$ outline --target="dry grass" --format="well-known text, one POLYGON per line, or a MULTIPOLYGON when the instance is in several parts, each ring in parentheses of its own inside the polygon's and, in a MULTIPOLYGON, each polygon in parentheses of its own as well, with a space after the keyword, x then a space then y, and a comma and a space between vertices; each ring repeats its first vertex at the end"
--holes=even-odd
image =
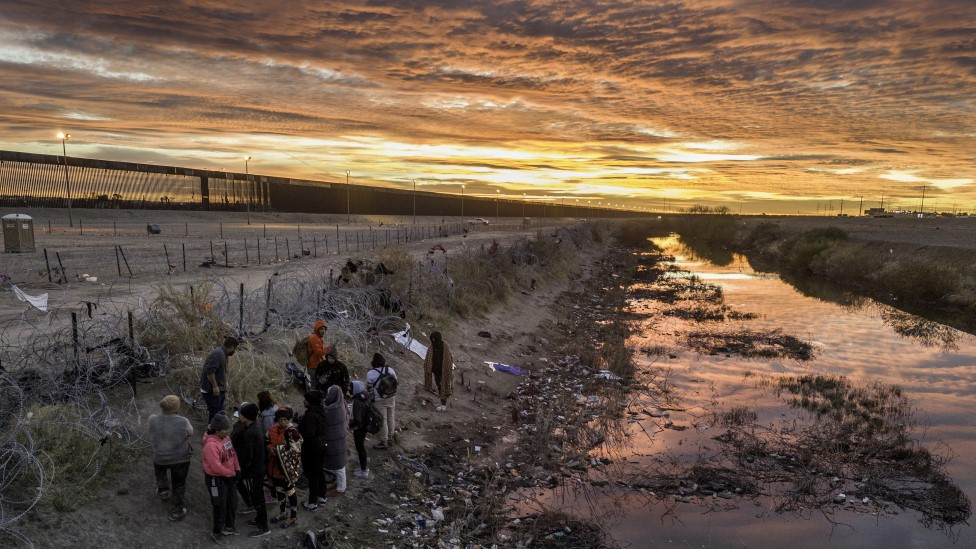
MULTIPOLYGON (((58 511, 65 512, 76 509, 102 481, 112 477, 134 452, 133 446, 114 436, 112 429, 93 419, 88 411, 73 405, 40 405, 31 407, 24 425, 24 433, 19 435, 24 443, 30 438, 36 451, 41 453, 44 472, 44 491, 41 503, 50 505, 58 511)), ((8 462, 5 466, 14 466, 8 462)))
POLYGON ((231 330, 216 314, 214 287, 210 282, 195 287, 192 293, 189 288, 180 289, 170 285, 160 285, 156 287, 157 296, 147 309, 148 315, 144 318, 137 319, 136 326, 138 338, 141 344, 148 348, 153 356, 162 357, 172 357, 183 354, 209 351, 215 342, 220 342, 231 330))

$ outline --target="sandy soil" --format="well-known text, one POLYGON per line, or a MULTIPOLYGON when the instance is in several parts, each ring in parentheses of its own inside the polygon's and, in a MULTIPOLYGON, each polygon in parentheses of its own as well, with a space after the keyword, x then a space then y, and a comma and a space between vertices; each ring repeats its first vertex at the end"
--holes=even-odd
MULTIPOLYGON (((372 520, 398 506, 390 496, 397 480, 396 454, 448 444, 469 444, 475 461, 493 459, 488 444, 480 454, 473 450, 482 441, 503 437, 508 431, 503 398, 514 389, 521 378, 488 370, 483 361, 498 361, 531 369, 546 355, 545 336, 556 328, 551 306, 564 291, 578 287, 580 277, 586 276, 601 251, 594 249, 580 259, 580 272, 573 275, 571 283, 556 285, 541 279, 539 289, 479 319, 461 322, 445 333, 445 340, 451 343, 459 370, 455 373, 455 394, 447 413, 434 411, 435 397, 422 389, 422 359, 391 343, 392 363, 402 378, 397 403, 398 444, 393 451, 375 451, 369 438, 372 476, 367 480, 352 478, 355 456, 350 437, 349 488, 346 497, 331 502, 315 513, 300 512, 298 528, 275 530, 266 542, 234 537, 234 546, 292 547, 302 531, 330 527, 349 533, 351 547, 387 546, 379 541, 372 520), (476 335, 484 330, 493 334, 490 340, 476 335)), ((181 523, 168 522, 165 505, 156 498, 150 452, 146 448, 124 473, 106 483, 80 510, 68 513, 34 513, 24 521, 21 531, 39 547, 209 547, 210 508, 199 463, 200 450, 199 437, 195 435, 195 455, 187 487, 188 516, 181 523)), ((56 304, 56 322, 67 322, 67 311, 80 309, 81 302, 92 299, 131 300, 150 291, 160 281, 188 284, 214 274, 259 287, 272 272, 295 268, 338 269, 348 256, 369 256, 369 252, 343 253, 229 270, 202 269, 173 275, 145 273, 106 285, 72 282, 51 295, 56 304)), ((458 236, 415 242, 404 246, 419 257, 434 244, 441 244, 451 253, 464 245, 473 246, 496 239, 505 242, 525 232, 493 228, 476 230, 463 239, 458 236)), ((131 234, 93 239, 69 234, 39 235, 39 245, 111 247, 117 242, 136 250, 139 241, 155 247, 157 242, 133 230, 131 234)), ((158 410, 155 402, 167 392, 164 381, 141 384, 138 403, 142 420, 158 410)), ((0 316, 8 327, 18 325, 23 317, 42 314, 24 310, 24 305, 5 293, 0 299, 0 316)), ((186 223, 212 231, 214 223, 200 214, 176 212, 166 221, 171 224, 186 223)), ((278 395, 280 401, 301 410, 301 397, 294 389, 278 395)), ((294 223, 315 221, 305 216, 276 220, 289 227, 294 223)), ((201 417, 188 413, 199 436, 205 427, 201 417)), ((228 222, 234 231, 257 231, 252 214, 252 228, 228 222)), ((245 515, 238 520, 238 529, 245 533, 250 530, 243 524, 253 516, 245 515)), ((91 224, 112 225, 110 217, 91 224)), ((139 212, 159 218, 164 212, 139 212)), ((375 228, 380 221, 360 219, 360 223, 372 222, 375 228)), ((55 288, 45 283, 34 288, 55 288)))

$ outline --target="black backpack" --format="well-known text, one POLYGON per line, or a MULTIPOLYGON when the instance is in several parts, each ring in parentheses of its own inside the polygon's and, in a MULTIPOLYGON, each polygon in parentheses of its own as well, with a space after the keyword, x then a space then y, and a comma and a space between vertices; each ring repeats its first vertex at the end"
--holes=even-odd
POLYGON ((388 366, 384 366, 377 379, 373 384, 374 391, 379 398, 385 399, 395 396, 398 386, 397 378, 389 372, 388 366))
POLYGON ((368 398, 366 401, 366 411, 365 415, 366 431, 371 434, 377 434, 382 429, 384 421, 383 414, 375 407, 373 398, 368 398))

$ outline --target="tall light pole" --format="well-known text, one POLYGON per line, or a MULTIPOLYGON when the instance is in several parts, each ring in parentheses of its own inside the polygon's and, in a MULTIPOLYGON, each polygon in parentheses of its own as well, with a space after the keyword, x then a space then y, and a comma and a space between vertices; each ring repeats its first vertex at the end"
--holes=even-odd
POLYGON ((526 197, 526 193, 523 193, 522 210, 522 216, 524 220, 525 214, 525 209, 526 197))
POLYGON ((461 184, 461 223, 463 229, 464 221, 464 190, 465 186, 461 184))
POLYGON ((347 200, 347 224, 351 223, 350 222, 350 181, 349 183, 350 170, 345 170, 346 176, 347 200))
POLYGON ((415 225, 417 224, 416 215, 416 181, 414 178, 413 183, 413 224, 415 225))
POLYGON ((498 224, 499 220, 499 203, 500 189, 496 189, 496 224, 498 224))
POLYGON ((66 146, 65 144, 66 140, 70 139, 70 134, 66 134, 62 132, 59 132, 56 137, 62 141, 64 166, 67 203, 69 222, 69 227, 73 227, 73 221, 71 209, 71 199, 66 152, 66 146))
POLYGON ((248 165, 249 161, 252 157, 249 155, 245 155, 243 158, 245 162, 245 183, 247 191, 245 196, 247 217, 247 224, 250 225, 250 219, 249 215, 250 211, 251 189, 249 178, 249 169, 248 165))

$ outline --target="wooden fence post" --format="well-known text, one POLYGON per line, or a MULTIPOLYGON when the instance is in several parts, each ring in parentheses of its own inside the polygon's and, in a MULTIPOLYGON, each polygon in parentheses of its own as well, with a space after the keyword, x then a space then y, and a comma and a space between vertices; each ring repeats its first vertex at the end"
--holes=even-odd
POLYGON ((186 272, 186 256, 185 243, 181 243, 182 249, 183 271, 186 272))
POLYGON ((263 331, 265 332, 269 329, 270 325, 270 305, 272 290, 273 279, 269 278, 267 282, 266 293, 266 302, 264 324, 263 331))
POLYGON ((164 252, 166 261, 166 265, 167 275, 171 275, 170 262, 167 245, 164 242, 164 252))
POLYGON ((133 277, 133 272, 132 274, 131 268, 127 261, 127 259, 124 253, 124 251, 119 244, 118 249, 127 268, 130 278, 133 277))
POLYGON ((49 260, 48 253, 46 248, 44 248, 44 254, 47 272, 47 277, 48 275, 49 282, 53 282, 50 266, 49 260))
POLYGON ((66 283, 68 282, 66 272, 63 266, 63 264, 61 260, 59 252, 55 253, 61 272, 61 279, 66 283))
POLYGON ((71 312, 72 330, 73 357, 74 363, 74 370, 77 377, 79 367, 79 361, 80 347, 78 331, 78 327, 77 312, 71 312))
POLYGON ((229 267, 229 259, 228 246, 226 241, 224 241, 224 247, 225 263, 225 267, 229 267))
MULTIPOLYGON (((131 348, 135 347, 133 312, 131 310, 127 312, 129 339, 129 344, 131 348)), ((134 369, 131 365, 126 372, 127 381, 130 385, 133 395, 133 396, 137 396, 137 387, 134 369)))
POLYGON ((246 238, 245 237, 244 241, 245 261, 246 265, 249 265, 249 255, 246 238))
POLYGON ((240 301, 239 310, 239 335, 241 340, 245 339, 244 338, 244 283, 240 283, 240 292, 239 297, 240 301))

